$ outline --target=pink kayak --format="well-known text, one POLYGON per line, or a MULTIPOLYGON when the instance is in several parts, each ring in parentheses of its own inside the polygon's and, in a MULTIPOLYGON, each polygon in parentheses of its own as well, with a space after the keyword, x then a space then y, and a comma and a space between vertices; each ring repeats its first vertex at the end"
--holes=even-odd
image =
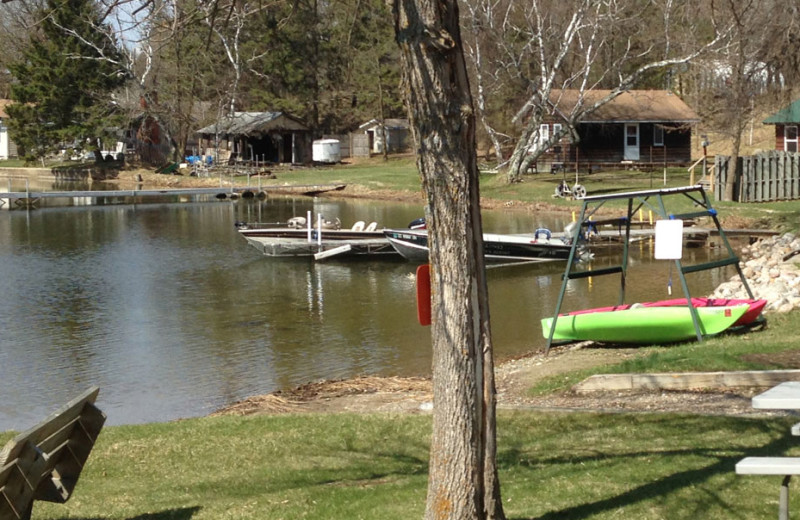
MULTIPOLYGON (((721 307, 741 305, 745 304, 750 305, 748 309, 732 326, 739 326, 749 324, 756 320, 768 302, 763 299, 754 300, 750 299, 728 299, 714 298, 692 297, 692 305, 695 307, 721 307)), ((633 305, 645 307, 666 307, 687 306, 686 298, 676 298, 678 299, 663 300, 651 302, 643 302, 639 304, 627 304, 589 309, 578 310, 562 314, 563 315, 572 315, 601 312, 607 312, 630 309, 633 305)))

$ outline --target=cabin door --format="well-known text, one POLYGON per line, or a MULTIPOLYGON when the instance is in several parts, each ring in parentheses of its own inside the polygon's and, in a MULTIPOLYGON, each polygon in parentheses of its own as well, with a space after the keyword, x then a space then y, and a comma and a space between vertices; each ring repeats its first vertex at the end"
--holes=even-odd
POLYGON ((623 159, 629 161, 637 161, 640 159, 639 142, 639 125, 636 123, 625 123, 624 140, 625 138, 624 147, 623 159))

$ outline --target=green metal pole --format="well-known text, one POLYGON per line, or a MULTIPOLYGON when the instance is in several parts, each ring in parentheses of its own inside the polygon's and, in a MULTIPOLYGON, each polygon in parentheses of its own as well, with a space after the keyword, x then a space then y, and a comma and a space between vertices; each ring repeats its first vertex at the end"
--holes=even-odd
POLYGON ((551 326, 546 345, 545 356, 549 353, 556 327, 557 318, 560 312, 569 279, 570 272, 573 266, 579 244, 579 240, 587 208, 587 203, 585 200, 582 205, 580 216, 577 222, 578 226, 574 230, 571 244, 571 248, 565 272, 563 276, 561 289, 557 301, 556 307, 551 324, 551 326))

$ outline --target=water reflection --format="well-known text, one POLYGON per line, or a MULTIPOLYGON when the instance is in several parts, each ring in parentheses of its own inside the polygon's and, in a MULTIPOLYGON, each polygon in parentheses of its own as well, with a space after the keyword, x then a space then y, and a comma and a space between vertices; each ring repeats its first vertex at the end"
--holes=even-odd
MULTIPOLYGON (((0 396, 0 430, 28 428, 69 397, 94 384, 101 386, 100 405, 112 424, 158 421, 203 414, 244 397, 321 379, 344 378, 360 374, 423 375, 430 372, 430 330, 416 324, 414 266, 401 260, 365 260, 316 263, 306 259, 272 259, 263 257, 236 234, 233 223, 239 220, 277 222, 311 211, 350 222, 361 220, 400 228, 421 214, 419 205, 358 203, 304 198, 272 198, 265 201, 217 201, 177 204, 103 205, 0 212, 0 396)), ((494 341, 499 357, 511 356, 544 346, 539 320, 553 313, 564 267, 553 263, 490 269, 488 273, 494 341)), ((668 264, 648 261, 651 245, 640 244, 631 262, 627 294, 637 300, 666 298, 668 264)), ((618 277, 570 280, 564 309, 606 304, 617 297, 618 277)), ((489 211, 484 217, 486 231, 524 232, 544 225, 556 230, 563 226, 563 217, 489 211)), ((691 282, 697 294, 706 294, 726 276, 716 269, 691 282)), ((599 266, 615 260, 615 251, 607 249, 593 260, 599 266)), ((707 249, 686 250, 701 260, 707 249)), ((680 292, 674 272, 674 291, 680 292)))

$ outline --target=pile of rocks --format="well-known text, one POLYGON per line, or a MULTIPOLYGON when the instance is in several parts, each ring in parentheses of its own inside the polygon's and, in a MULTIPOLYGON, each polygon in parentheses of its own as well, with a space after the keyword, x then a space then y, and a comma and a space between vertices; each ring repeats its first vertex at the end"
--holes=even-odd
MULTIPOLYGON (((755 297, 769 301, 764 311, 771 312, 787 312, 800 306, 800 238, 791 233, 759 241, 743 249, 741 255, 743 266, 742 271, 755 297)), ((749 298, 737 274, 731 280, 720 285, 711 297, 718 298, 749 298)))

